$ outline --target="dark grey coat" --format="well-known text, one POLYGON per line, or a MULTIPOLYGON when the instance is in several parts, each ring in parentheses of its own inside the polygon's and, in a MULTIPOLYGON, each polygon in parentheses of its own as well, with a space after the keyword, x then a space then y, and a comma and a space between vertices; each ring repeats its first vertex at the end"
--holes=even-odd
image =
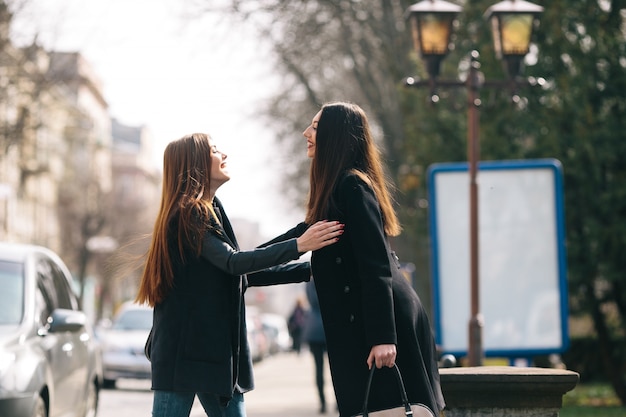
MULTIPOLYGON (((337 220, 345 224, 345 232, 337 243, 314 252, 311 261, 314 280, 321 309, 334 388, 341 417, 348 417, 361 412, 368 371, 366 360, 373 345, 393 343, 397 346, 397 363, 402 374, 410 401, 425 404, 438 415, 445 403, 440 388, 434 339, 427 314, 413 288, 401 273, 397 259, 391 250, 383 228, 380 207, 371 188, 356 175, 348 174, 339 180, 333 192, 333 202, 327 220, 337 220)), ((391 370, 386 368, 375 373, 370 401, 370 411, 401 405, 396 381, 391 370)), ((300 225, 281 237, 293 237, 305 230, 305 225, 300 225)))
MULTIPOLYGON (((216 231, 207 232, 203 241, 202 254, 200 258, 191 257, 184 263, 179 260, 175 262, 174 288, 163 302, 155 306, 150 352, 152 367, 152 390, 158 390, 214 393, 226 399, 230 398, 235 390, 245 392, 253 389, 252 365, 246 332, 244 293, 248 285, 267 285, 281 283, 309 281, 310 269, 308 263, 284 266, 266 270, 270 266, 296 259, 300 256, 294 239, 258 250, 240 252, 231 225, 220 204, 216 198, 216 207, 222 214, 222 220, 216 231), (247 276, 243 274, 261 271, 247 276)), ((169 247, 176 247, 177 242, 171 241, 169 247)))

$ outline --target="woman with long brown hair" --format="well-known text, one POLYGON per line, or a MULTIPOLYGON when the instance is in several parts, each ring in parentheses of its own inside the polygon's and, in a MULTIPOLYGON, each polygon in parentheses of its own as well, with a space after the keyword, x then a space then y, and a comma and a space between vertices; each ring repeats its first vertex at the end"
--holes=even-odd
POLYGON ((394 372, 391 368, 396 363, 404 380, 409 401, 425 405, 433 415, 438 415, 445 405, 440 386, 435 344, 428 316, 417 294, 400 270, 400 265, 388 238, 400 234, 401 228, 394 210, 390 190, 392 185, 386 180, 379 150, 375 144, 366 114, 359 106, 351 103, 337 102, 324 104, 303 133, 307 143, 307 156, 312 159, 310 170, 310 189, 305 223, 272 241, 298 236, 305 228, 305 224, 312 224, 321 219, 335 220, 345 225, 344 234, 337 244, 314 251, 310 260, 322 317, 332 378, 340 417, 354 416, 362 412, 367 379, 372 367, 380 368, 374 376, 369 398, 369 411, 382 410, 402 405, 394 372))
POLYGON ((246 331, 244 293, 247 286, 307 281, 311 277, 308 263, 284 265, 267 269, 296 259, 305 252, 334 244, 342 232, 342 225, 337 222, 318 221, 298 238, 250 251, 240 251, 231 224, 215 194, 218 188, 230 179, 226 166, 226 154, 220 152, 207 134, 195 133, 169 143, 164 152, 162 199, 136 300, 154 307, 153 327, 146 350, 152 363, 153 417, 188 417, 196 395, 209 416, 244 417, 243 393, 253 388, 252 366, 246 331))

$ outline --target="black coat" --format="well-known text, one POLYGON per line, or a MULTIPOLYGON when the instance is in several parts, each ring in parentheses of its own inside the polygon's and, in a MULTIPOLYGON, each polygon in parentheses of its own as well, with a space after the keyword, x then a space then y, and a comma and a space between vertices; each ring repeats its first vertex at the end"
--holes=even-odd
MULTIPOLYGON (((427 405, 438 415, 445 405, 440 387, 435 344, 427 313, 414 289, 402 274, 397 258, 391 250, 383 228, 380 207, 371 188, 355 174, 348 174, 339 180, 333 192, 333 203, 327 220, 337 220, 345 224, 345 231, 338 242, 314 252, 311 261, 314 280, 321 309, 327 344, 330 367, 340 415, 347 417, 361 412, 368 369, 366 360, 373 345, 392 343, 397 345, 396 362, 401 371, 406 387, 409 400, 427 405)), ((394 375, 389 368, 375 372, 370 400, 370 411, 387 408, 401 404, 394 375)), ((300 225, 280 238, 297 237, 306 227, 300 225)))
MULTIPOLYGON (((188 256, 187 262, 175 261, 174 287, 164 301, 155 306, 150 352, 152 368, 152 389, 158 390, 214 393, 227 399, 231 397, 234 391, 245 392, 253 389, 252 363, 247 338, 245 315, 244 292, 248 285, 267 285, 281 283, 309 281, 311 271, 307 262, 265 270, 270 266, 296 259, 300 256, 294 239, 258 250, 238 252, 238 245, 228 218, 222 213, 222 222, 217 231, 207 232, 203 241, 201 257, 188 256), (243 274, 261 271, 247 276, 243 274)), ((218 211, 224 212, 217 198, 215 202, 218 211)), ((169 242, 171 247, 176 246, 176 242, 169 242)))

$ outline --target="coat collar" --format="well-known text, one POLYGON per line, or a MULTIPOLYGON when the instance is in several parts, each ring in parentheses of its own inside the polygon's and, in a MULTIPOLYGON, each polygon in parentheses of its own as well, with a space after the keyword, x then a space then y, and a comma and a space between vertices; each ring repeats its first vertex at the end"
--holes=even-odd
POLYGON ((221 232, 220 234, 224 239, 228 243, 235 249, 239 250, 238 242, 237 242, 232 226, 220 200, 216 197, 214 197, 213 202, 213 206, 216 213, 220 218, 220 223, 215 225, 216 229, 221 232))

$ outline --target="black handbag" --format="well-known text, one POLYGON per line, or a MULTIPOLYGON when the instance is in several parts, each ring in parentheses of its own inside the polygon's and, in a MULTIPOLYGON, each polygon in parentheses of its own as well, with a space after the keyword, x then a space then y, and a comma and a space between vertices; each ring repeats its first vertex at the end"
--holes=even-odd
POLYGON ((403 405, 389 409, 368 412, 368 405, 371 383, 377 366, 372 366, 369 375, 365 393, 364 406, 363 404, 362 413, 358 414, 352 417, 402 417, 406 416, 423 417, 435 417, 434 413, 425 405, 420 403, 412 404, 409 403, 404 384, 400 371, 396 364, 394 364, 393 368, 395 372, 399 390, 403 405))

